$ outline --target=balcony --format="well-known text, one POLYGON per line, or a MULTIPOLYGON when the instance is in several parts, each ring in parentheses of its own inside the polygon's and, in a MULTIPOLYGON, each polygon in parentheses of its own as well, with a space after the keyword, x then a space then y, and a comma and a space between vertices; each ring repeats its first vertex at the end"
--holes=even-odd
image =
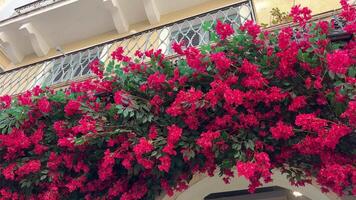
POLYGON ((5 94, 16 95, 32 88, 37 85, 44 86, 50 86, 56 88, 65 86, 74 81, 82 80, 91 76, 88 65, 91 61, 97 58, 104 62, 108 60, 111 52, 119 46, 124 47, 127 55, 133 55, 137 49, 143 51, 151 49, 162 49, 167 56, 172 56, 173 52, 171 48, 171 43, 184 41, 189 46, 197 46, 206 44, 209 40, 209 34, 203 30, 203 23, 207 21, 214 21, 219 19, 232 24, 236 30, 239 25, 247 20, 254 20, 255 17, 252 6, 251 1, 243 1, 243 2, 235 4, 185 19, 154 28, 149 30, 137 33, 131 35, 77 51, 59 56, 46 60, 19 68, 0 73, 0 96, 5 94))
POLYGON ((38 0, 33 2, 32 2, 22 6, 15 8, 15 12, 13 16, 17 16, 23 14, 28 13, 37 9, 39 9, 65 0, 38 0))

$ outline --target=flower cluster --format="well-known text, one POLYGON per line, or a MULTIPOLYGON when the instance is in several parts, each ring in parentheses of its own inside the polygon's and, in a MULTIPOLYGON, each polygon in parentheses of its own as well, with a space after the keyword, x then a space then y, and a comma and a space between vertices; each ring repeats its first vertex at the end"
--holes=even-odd
POLYGON ((1 96, 0 99, 0 109, 6 109, 10 107, 11 105, 11 97, 8 95, 4 95, 6 96, 1 96))
POLYGON ((296 22, 300 24, 300 26, 305 26, 307 22, 307 21, 311 19, 311 10, 309 8, 305 7, 301 8, 300 5, 296 5, 291 8, 290 16, 292 16, 294 22, 296 22))
POLYGON ((327 55, 327 60, 328 66, 330 71, 338 74, 342 74, 345 75, 352 64, 352 58, 350 57, 348 52, 344 50, 336 50, 336 51, 327 55))
POLYGON ((255 161, 253 163, 252 161, 244 163, 245 162, 238 162, 237 165, 237 171, 239 175, 239 176, 243 176, 250 181, 249 191, 254 193, 254 191, 257 187, 262 186, 260 179, 263 178, 264 182, 267 183, 272 181, 271 176, 272 175, 271 170, 270 172, 271 168, 270 160, 267 154, 265 153, 256 153, 254 156, 255 161))
MULTIPOLYGON (((324 192, 331 191, 339 195, 356 194, 355 142, 356 114, 355 87, 355 60, 356 44, 355 38, 341 46, 332 44, 330 40, 326 39, 333 26, 327 20, 310 26, 306 24, 311 14, 310 9, 294 6, 291 13, 295 21, 300 24, 301 29, 284 28, 277 33, 270 33, 249 20, 237 30, 230 24, 219 21, 215 24, 215 39, 205 48, 187 47, 182 43, 174 43, 171 48, 180 56, 178 62, 169 59, 159 50, 137 51, 134 58, 128 57, 121 46, 113 52, 110 67, 105 67, 96 59, 89 66, 97 78, 74 83, 67 88, 55 91, 48 88, 38 87, 13 97, 6 95, 0 98, 0 199, 42 199, 46 200, 69 199, 110 199, 133 200, 145 199, 152 200, 163 192, 171 196, 176 191, 184 191, 194 174, 205 173, 209 175, 220 174, 227 184, 234 176, 234 171, 248 180, 250 193, 271 180, 274 169, 286 174, 292 185, 302 186, 316 180, 324 192)), ((341 0, 343 17, 352 32, 355 22, 355 10, 345 0, 341 0)))
POLYGON ((220 36, 221 40, 224 40, 231 35, 234 34, 234 30, 233 29, 229 24, 225 24, 223 23, 219 20, 217 20, 216 29, 216 33, 220 36))

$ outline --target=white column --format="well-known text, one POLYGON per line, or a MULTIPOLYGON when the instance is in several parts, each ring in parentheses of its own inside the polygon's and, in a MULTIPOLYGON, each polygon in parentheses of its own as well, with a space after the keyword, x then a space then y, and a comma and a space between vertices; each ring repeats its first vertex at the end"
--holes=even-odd
POLYGON ((103 0, 103 2, 105 6, 110 12, 116 29, 118 33, 123 33, 128 32, 129 28, 129 25, 122 11, 121 5, 119 4, 117 0, 103 0))
POLYGON ((31 42, 33 50, 34 50, 37 56, 41 57, 47 55, 50 49, 50 46, 41 33, 32 23, 26 23, 19 28, 19 30, 23 31, 29 38, 31 42))
POLYGON ((14 43, 7 33, 3 32, 0 32, 0 47, 2 48, 3 52, 8 58, 12 63, 16 64, 21 62, 24 56, 16 47, 14 44, 14 43))
POLYGON ((151 25, 158 24, 160 21, 160 13, 158 8, 157 7, 155 0, 143 0, 143 2, 147 18, 151 25))

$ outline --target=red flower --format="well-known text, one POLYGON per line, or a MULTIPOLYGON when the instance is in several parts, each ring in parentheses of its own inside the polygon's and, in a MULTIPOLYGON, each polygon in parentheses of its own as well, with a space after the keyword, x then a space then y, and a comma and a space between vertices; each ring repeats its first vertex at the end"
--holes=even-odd
POLYGON ((101 68, 100 60, 96 58, 96 59, 93 60, 89 65, 90 70, 95 74, 101 79, 103 78, 103 70, 101 68))
POLYGON ((76 134, 81 133, 85 135, 85 134, 90 133, 95 133, 97 132, 96 127, 96 120, 92 119, 91 117, 85 116, 79 120, 79 125, 72 127, 72 131, 76 134))
POLYGON ((168 133, 167 143, 175 145, 173 144, 176 144, 180 139, 183 131, 182 128, 178 127, 178 126, 174 124, 172 125, 167 127, 168 133))
POLYGON ((142 84, 140 87, 140 91, 145 92, 146 92, 148 88, 147 84, 142 84))
POLYGON ((295 124, 298 126, 301 126, 303 130, 314 131, 318 132, 319 131, 323 129, 328 125, 327 120, 324 120, 316 117, 315 114, 300 114, 296 116, 295 124))
POLYGON ((291 43, 291 39, 293 35, 293 29, 290 27, 285 27, 287 28, 283 28, 279 33, 278 38, 278 45, 281 50, 283 50, 287 49, 290 43, 291 43))
POLYGON ((308 76, 305 80, 305 87, 308 89, 310 89, 312 85, 312 79, 309 77, 308 76))
POLYGON ((169 184, 167 180, 163 179, 161 181, 161 187, 163 188, 167 195, 171 197, 172 195, 173 197, 174 192, 173 190, 169 184))
POLYGON ((79 101, 75 100, 70 100, 65 107, 64 110, 67 116, 71 116, 79 112, 79 111, 81 104, 79 101))
POLYGON ((156 112, 158 112, 160 108, 161 104, 162 106, 163 101, 159 95, 155 95, 150 101, 150 104, 154 107, 156 112))
POLYGON ((23 130, 18 130, 20 129, 13 128, 11 132, 9 134, 5 135, 0 135, 1 148, 6 147, 6 154, 4 155, 4 159, 8 160, 19 156, 23 150, 27 149, 31 146, 31 142, 29 137, 27 137, 23 130))
POLYGON ((199 139, 198 139, 196 143, 202 148, 205 149, 209 149, 211 148, 213 144, 213 140, 214 140, 220 137, 220 132, 216 131, 217 132, 207 131, 209 132, 205 132, 201 134, 199 139))
POLYGON ((240 25, 240 30, 243 31, 247 31, 249 35, 250 35, 255 39, 261 31, 261 30, 260 26, 256 24, 253 20, 247 20, 241 27, 240 25))
POLYGON ((272 181, 271 177, 272 173, 270 171, 271 166, 270 161, 268 154, 267 154, 263 152, 261 153, 256 153, 254 157, 255 157, 255 162, 248 162, 244 163, 239 161, 237 162, 237 166, 238 176, 243 176, 250 181, 249 190, 250 192, 254 192, 256 188, 262 185, 261 181, 260 183, 260 178, 263 178, 265 183, 272 181))
POLYGON ((298 111, 307 105, 306 98, 305 96, 299 96, 295 98, 294 98, 291 104, 289 105, 288 110, 291 111, 297 112, 298 111))
POLYGON ((271 127, 270 130, 272 134, 272 136, 276 139, 282 139, 286 140, 290 138, 290 137, 294 135, 293 128, 292 126, 286 124, 281 121, 278 121, 275 127, 271 127))
POLYGON ((124 51, 123 47, 118 47, 111 55, 114 60, 120 61, 124 60, 125 55, 124 57, 123 55, 124 51))
POLYGON ((355 34, 356 32, 356 23, 353 23, 345 25, 343 29, 344 29, 344 31, 348 32, 346 33, 355 34))
POLYGON ((28 91, 18 96, 18 100, 20 105, 27 106, 25 105, 29 106, 32 105, 32 96, 31 92, 28 91))
POLYGON ((198 48, 191 46, 193 47, 188 47, 184 52, 184 54, 186 57, 187 62, 189 66, 193 69, 194 69, 198 72, 205 72, 206 70, 206 64, 201 61, 203 57, 203 56, 198 48))
POLYGON ((199 100, 203 97, 203 93, 199 90, 194 89, 196 88, 191 88, 190 90, 186 91, 180 90, 176 97, 174 102, 172 103, 170 107, 168 107, 166 111, 169 115, 174 116, 178 116, 183 114, 184 113, 188 113, 186 114, 191 115, 196 112, 196 105, 199 100), (190 106, 189 108, 185 108, 187 107, 182 104, 189 104, 190 106))
POLYGON ((241 65, 240 71, 248 75, 242 80, 242 85, 245 87, 259 89, 265 86, 268 82, 258 70, 258 66, 251 63, 248 60, 244 59, 243 62, 242 67, 241 65))
POLYGON ((216 27, 216 32, 219 36, 221 40, 224 40, 231 35, 234 34, 234 31, 231 25, 226 23, 223 23, 219 20, 217 20, 217 23, 215 29, 216 27))
POLYGON ((34 173, 39 171, 41 167, 41 163, 40 160, 32 160, 19 167, 18 170, 17 169, 16 174, 20 177, 26 176, 27 175, 31 173, 34 173))
POLYGON ((172 50, 173 48, 174 52, 180 55, 183 55, 184 53, 182 49, 183 44, 181 43, 174 42, 172 45, 172 50))
POLYGON ((11 96, 7 95, 3 96, 1 96, 0 99, 0 110, 3 109, 5 109, 10 108, 11 104, 11 96))
POLYGON ((137 157, 141 157, 143 154, 150 153, 154 148, 152 144, 144 138, 140 138, 139 143, 134 146, 133 149, 134 152, 137 157))
POLYGON ((127 102, 124 102, 124 95, 125 93, 123 91, 119 90, 120 91, 116 91, 114 95, 114 98, 115 104, 120 105, 122 105, 127 102))
POLYGON ((292 16, 294 22, 298 23, 302 26, 305 26, 307 22, 307 21, 311 19, 311 11, 310 9, 306 7, 300 8, 300 5, 296 5, 292 7, 290 12, 290 16, 292 16))
POLYGON ((85 183, 86 177, 84 176, 82 176, 78 178, 74 178, 69 181, 65 186, 67 189, 68 187, 68 191, 71 192, 75 191, 76 189, 84 187, 83 186, 84 181, 85 183))
POLYGON ((168 127, 167 128, 168 132, 167 143, 165 147, 164 147, 162 151, 170 155, 176 155, 176 151, 174 149, 175 144, 180 140, 182 133, 182 129, 177 126, 174 124, 168 127))
POLYGON ((325 146, 329 148, 334 150, 339 142, 340 139, 345 136, 351 133, 352 129, 344 125, 334 124, 333 123, 329 131, 324 139, 323 144, 325 146))
POLYGON ((157 129, 155 125, 151 125, 149 131, 148 137, 152 140, 156 139, 158 135, 158 133, 157 129))
POLYGON ((175 150, 173 149, 175 148, 173 144, 169 143, 167 143, 162 150, 162 152, 163 152, 170 155, 175 155, 177 154, 175 150))
POLYGON ((333 164, 324 167, 320 170, 318 175, 317 178, 317 182, 322 185, 325 186, 324 188, 323 186, 324 191, 328 191, 325 187, 331 188, 333 192, 335 192, 341 196, 345 193, 343 191, 346 186, 350 185, 349 179, 351 178, 351 172, 350 174, 351 167, 347 167, 337 164, 333 164))
POLYGON ((119 179, 119 180, 115 182, 109 190, 108 193, 109 197, 116 197, 125 192, 126 190, 127 192, 127 181, 125 180, 119 179))
POLYGON ((74 139, 70 137, 68 138, 62 138, 58 139, 57 145, 60 147, 67 147, 69 149, 73 149, 74 147, 74 139))
POLYGON ((139 200, 143 198, 146 194, 148 191, 148 189, 146 183, 142 182, 143 181, 138 181, 133 184, 131 188, 120 197, 120 200, 139 200))
POLYGON ((164 171, 168 173, 171 165, 171 158, 167 155, 164 156, 159 158, 160 163, 161 162, 159 166, 158 165, 158 169, 161 171, 164 171))
POLYGON ((47 167, 52 170, 54 171, 57 170, 62 161, 62 159, 60 158, 61 157, 55 154, 57 153, 51 152, 48 159, 47 163, 47 167))
POLYGON ((211 61, 213 61, 220 74, 224 74, 229 69, 231 65, 231 60, 226 57, 225 53, 221 52, 217 52, 219 53, 214 53, 210 55, 211 61))
POLYGON ((135 54, 134 55, 139 58, 142 58, 143 56, 143 54, 140 50, 136 50, 135 54))
POLYGON ((2 170, 2 173, 5 178, 5 179, 10 180, 14 180, 15 178, 15 173, 14 175, 15 167, 18 165, 15 163, 11 163, 13 164, 10 164, 2 170))
POLYGON ((47 99, 46 97, 42 97, 42 98, 38 100, 38 107, 41 112, 45 113, 49 113, 51 111, 51 107, 50 103, 47 99))
POLYGON ((150 75, 147 79, 147 84, 149 88, 158 90, 162 88, 163 85, 166 81, 166 75, 164 74, 159 73, 161 72, 155 72, 155 73, 150 75))
POLYGON ((224 96, 226 103, 230 104, 228 105, 233 105, 233 104, 237 106, 241 105, 243 102, 244 97, 244 93, 241 91, 237 89, 233 89, 227 88, 224 93, 224 96))
POLYGON ((35 144, 39 143, 43 138, 44 133, 43 128, 45 127, 41 127, 37 129, 30 137, 32 143, 35 144))
POLYGON ((65 125, 64 121, 57 121, 53 123, 53 128, 58 136, 59 137, 63 137, 65 133, 65 129, 66 131, 65 127, 64 129, 65 125))
POLYGON ((102 181, 110 179, 113 175, 113 167, 115 164, 115 159, 113 155, 112 154, 109 149, 107 149, 104 154, 104 156, 101 163, 100 164, 98 173, 99 177, 100 180, 102 181))
POLYGON ((340 3, 342 7, 342 11, 340 15, 342 17, 345 19, 347 20, 345 21, 351 22, 355 22, 356 16, 356 8, 352 5, 349 4, 348 0, 340 0, 340 3))
POLYGON ((327 54, 327 61, 329 70, 335 73, 340 74, 346 74, 348 70, 352 63, 352 60, 349 55, 347 51, 343 50, 337 50, 332 53, 327 54))

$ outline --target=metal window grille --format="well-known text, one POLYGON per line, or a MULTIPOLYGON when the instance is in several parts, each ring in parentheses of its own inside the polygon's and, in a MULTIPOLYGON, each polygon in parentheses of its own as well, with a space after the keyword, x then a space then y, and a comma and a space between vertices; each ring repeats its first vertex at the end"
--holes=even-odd
POLYGON ((209 43, 209 33, 204 31, 202 24, 207 21, 213 22, 219 19, 222 21, 230 23, 236 29, 247 20, 255 20, 254 14, 251 2, 250 0, 212 11, 182 20, 156 28, 135 34, 86 49, 75 52, 62 56, 10 71, 0 73, 0 96, 6 94, 15 95, 30 89, 37 85, 53 86, 54 85, 63 85, 69 82, 84 78, 91 75, 88 66, 90 62, 97 58, 104 62, 108 59, 111 52, 120 46, 124 47, 126 55, 133 56, 137 50, 144 51, 151 49, 162 49, 162 52, 167 55, 173 55, 171 47, 172 42, 180 42, 185 40, 187 46, 197 46, 209 43))

